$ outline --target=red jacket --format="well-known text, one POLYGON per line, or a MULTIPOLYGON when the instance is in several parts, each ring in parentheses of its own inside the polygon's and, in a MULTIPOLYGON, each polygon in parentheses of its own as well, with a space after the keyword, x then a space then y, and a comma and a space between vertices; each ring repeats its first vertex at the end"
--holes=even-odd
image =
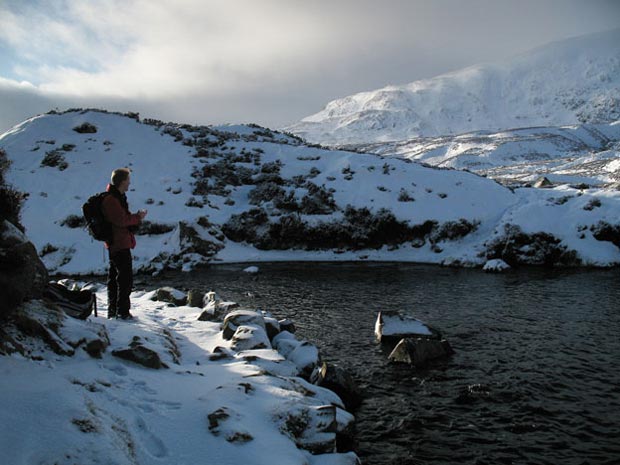
POLYGON ((105 219, 112 224, 113 230, 113 240, 111 245, 106 242, 106 246, 111 252, 115 252, 125 249, 133 249, 136 244, 135 236, 129 227, 139 225, 141 221, 140 215, 130 213, 127 204, 126 197, 117 190, 114 186, 108 185, 106 190, 111 193, 105 197, 102 203, 102 208, 105 219))

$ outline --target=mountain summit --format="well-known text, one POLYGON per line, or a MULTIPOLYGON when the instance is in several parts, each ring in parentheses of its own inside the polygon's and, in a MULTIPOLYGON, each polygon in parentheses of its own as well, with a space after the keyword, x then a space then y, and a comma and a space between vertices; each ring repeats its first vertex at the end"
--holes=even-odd
POLYGON ((457 134, 478 130, 499 130, 535 126, 551 126, 584 123, 604 123, 620 120, 620 28, 610 31, 554 42, 508 60, 492 64, 477 65, 429 79, 357 94, 332 101, 321 111, 285 129, 313 142, 334 145, 393 141, 420 136, 433 136, 457 134))

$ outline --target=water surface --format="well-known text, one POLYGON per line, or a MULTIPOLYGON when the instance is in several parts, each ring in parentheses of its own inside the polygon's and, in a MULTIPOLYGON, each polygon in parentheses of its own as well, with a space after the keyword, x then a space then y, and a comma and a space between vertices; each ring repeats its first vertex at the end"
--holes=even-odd
POLYGON ((241 272, 248 265, 223 265, 192 273, 169 273, 154 280, 141 280, 148 285, 172 285, 181 289, 215 290, 226 299, 272 311, 276 317, 291 317, 298 327, 297 336, 319 345, 323 358, 345 367, 363 388, 366 398, 357 413, 357 451, 364 464, 620 464, 620 273, 616 270, 521 270, 498 275, 469 270, 407 264, 344 264, 276 263, 261 264, 258 276, 241 272), (380 310, 395 310, 417 317, 443 331, 457 355, 428 369, 417 371, 407 366, 387 363, 387 350, 375 342, 373 333, 376 316, 380 310))

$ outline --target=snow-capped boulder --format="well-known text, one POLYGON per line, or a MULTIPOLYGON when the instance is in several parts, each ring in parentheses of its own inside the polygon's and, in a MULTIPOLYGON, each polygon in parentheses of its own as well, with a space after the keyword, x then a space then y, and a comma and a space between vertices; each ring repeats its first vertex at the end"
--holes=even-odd
POLYGON ((407 337, 416 337, 433 338, 437 339, 442 336, 436 329, 432 328, 423 322, 415 318, 401 315, 397 312, 393 311, 381 311, 378 315, 375 325, 375 336, 381 342, 396 342, 401 339, 407 337))
POLYGON ((273 347, 296 366, 299 372, 299 375, 308 380, 315 369, 321 362, 320 354, 318 348, 314 345, 306 341, 300 341, 292 334, 287 331, 281 331, 272 341, 273 347))
POLYGON ((266 331, 265 324, 263 316, 260 312, 252 310, 245 310, 236 310, 228 314, 224 319, 222 333, 224 339, 230 340, 241 325, 252 325, 257 326, 266 331))
POLYGON ((232 340, 231 348, 237 351, 251 350, 271 348, 271 345, 265 328, 260 326, 247 324, 249 325, 242 325, 238 327, 232 337, 231 342, 232 340))
POLYGON ((397 345, 387 358, 393 362, 407 363, 417 367, 422 367, 434 360, 445 358, 455 353, 446 339, 441 340, 422 338, 403 338, 397 345))
POLYGON ((250 274, 256 274, 259 272, 259 268, 256 266, 251 266, 244 269, 243 272, 250 274))

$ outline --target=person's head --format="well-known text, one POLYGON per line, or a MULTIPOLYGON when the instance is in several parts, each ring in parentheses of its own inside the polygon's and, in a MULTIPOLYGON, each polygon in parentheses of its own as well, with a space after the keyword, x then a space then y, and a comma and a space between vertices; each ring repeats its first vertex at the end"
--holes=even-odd
POLYGON ((118 168, 113 171, 111 177, 111 184, 117 188, 121 193, 125 193, 128 191, 130 183, 130 175, 131 171, 127 168, 118 168))

